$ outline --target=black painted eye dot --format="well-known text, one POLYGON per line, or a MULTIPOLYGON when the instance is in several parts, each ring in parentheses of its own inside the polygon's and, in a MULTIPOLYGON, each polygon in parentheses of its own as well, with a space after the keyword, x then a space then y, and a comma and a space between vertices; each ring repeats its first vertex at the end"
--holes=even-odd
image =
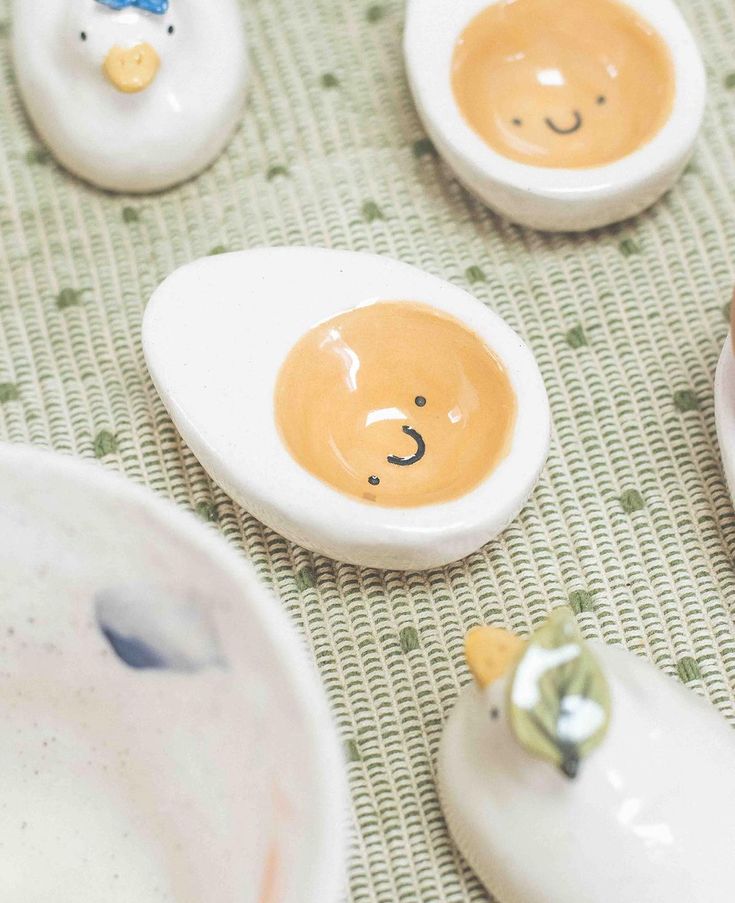
POLYGON ((512 124, 518 127, 522 126, 522 120, 519 118, 515 118, 512 120, 512 124))
POLYGON ((86 41, 87 39, 87 33, 84 31, 83 30, 80 34, 80 38, 82 41, 86 41))
POLYGON ((426 398, 422 396, 418 396, 415 398, 415 402, 416 406, 420 407, 424 407, 426 404, 426 398))
POLYGON ((601 95, 597 97, 596 101, 598 105, 604 105, 606 102, 606 97, 603 95, 601 95))
POLYGON ((175 29, 173 25, 170 25, 167 30, 169 35, 173 35, 175 31, 175 29))
POLYGON ((497 720, 499 717, 500 713, 498 707, 493 707, 490 712, 490 716, 492 720, 497 720))
POLYGON ((379 485, 380 481, 379 477, 373 475, 369 477, 368 481, 370 485, 375 486, 379 485))

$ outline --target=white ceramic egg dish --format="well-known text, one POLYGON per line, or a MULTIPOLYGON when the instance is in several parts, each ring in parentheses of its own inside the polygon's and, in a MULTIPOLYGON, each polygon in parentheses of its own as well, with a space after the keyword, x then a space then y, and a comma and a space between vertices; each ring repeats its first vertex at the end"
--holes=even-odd
POLYGON ((144 353, 153 379, 180 433, 216 482, 258 519, 300 545, 339 560, 378 568, 421 569, 446 564, 474 551, 494 537, 517 515, 531 492, 546 459, 550 434, 550 412, 542 379, 531 352, 505 322, 459 288, 408 265, 373 255, 311 248, 251 250, 203 259, 174 272, 156 291, 146 310, 143 328, 144 353), (509 452, 493 473, 473 491, 453 501, 410 508, 382 507, 343 495, 299 466, 285 446, 274 418, 274 391, 282 364, 297 341, 315 325, 345 311, 380 300, 403 300, 424 303, 459 320, 482 340, 504 364, 517 398, 518 412, 509 452))
POLYGON ((731 497, 735 503, 735 359, 730 335, 728 335, 719 360, 715 378, 714 393, 716 425, 721 457, 724 471, 731 497))
POLYGON ((2 799, 2 843, 0 847, 0 900, 16 903, 202 903, 336 903, 343 888, 346 793, 341 752, 315 672, 281 609, 239 557, 197 519, 98 467, 31 449, 0 444, 0 584, 3 603, 0 615, 0 710, 4 727, 0 740, 0 795, 2 799))
POLYGON ((99 187, 122 192, 147 192, 160 190, 192 177, 213 162, 232 135, 242 112, 248 78, 244 32, 238 0, 219 0, 215 5, 192 0, 57 0, 15 0, 13 11, 13 56, 20 92, 34 126, 59 161, 70 171, 99 187))
POLYGON ((668 120, 652 140, 629 155, 607 165, 584 168, 547 168, 518 162, 495 151, 471 128, 457 105, 451 82, 453 56, 458 39, 474 17, 497 0, 408 0, 404 48, 408 77, 419 114, 434 144, 461 182, 495 211, 515 223, 549 231, 586 231, 634 216, 653 204, 672 186, 690 158, 703 116, 706 97, 706 80, 702 59, 693 37, 679 9, 672 0, 625 0, 626 4, 656 30, 670 50, 675 72, 675 96, 668 120))

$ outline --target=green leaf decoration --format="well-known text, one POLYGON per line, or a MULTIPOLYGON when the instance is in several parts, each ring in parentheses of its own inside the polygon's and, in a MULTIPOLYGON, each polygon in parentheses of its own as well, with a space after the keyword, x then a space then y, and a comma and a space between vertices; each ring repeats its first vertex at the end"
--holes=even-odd
POLYGON ((569 778, 576 777, 582 760, 602 742, 609 726, 611 702, 608 684, 598 663, 580 635, 576 622, 570 610, 564 608, 554 611, 549 619, 530 639, 527 647, 517 664, 508 686, 508 710, 511 728, 518 742, 530 753, 555 765, 569 778))

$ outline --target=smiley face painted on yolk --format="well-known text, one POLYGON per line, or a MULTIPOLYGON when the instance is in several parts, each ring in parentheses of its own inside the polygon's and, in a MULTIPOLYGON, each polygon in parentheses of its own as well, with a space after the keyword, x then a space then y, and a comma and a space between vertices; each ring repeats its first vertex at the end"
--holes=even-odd
POLYGON ((516 397, 503 364, 479 338, 456 319, 414 302, 378 302, 346 312, 323 323, 306 333, 291 351, 280 371, 275 392, 275 419, 288 451, 307 471, 344 494, 385 507, 414 507, 458 499, 473 489, 493 471, 509 451, 516 415, 516 397))
POLYGON ((670 52, 661 37, 627 6, 617 0, 501 0, 480 12, 463 33, 455 49, 452 74, 454 96, 467 123, 497 152, 516 161, 532 165, 561 168, 581 168, 605 165, 628 155, 650 141, 668 120, 674 100, 675 78, 670 52))

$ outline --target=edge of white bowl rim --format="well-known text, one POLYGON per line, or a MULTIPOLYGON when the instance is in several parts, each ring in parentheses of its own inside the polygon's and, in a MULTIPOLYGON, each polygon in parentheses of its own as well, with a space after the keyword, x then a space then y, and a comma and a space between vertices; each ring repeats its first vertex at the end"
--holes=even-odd
POLYGON ((50 473, 76 478, 108 496, 148 510, 176 534, 202 550, 212 562, 242 588, 249 610, 253 612, 271 641, 277 665, 304 714, 304 726, 311 732, 320 781, 315 797, 321 800, 320 843, 321 861, 313 865, 315 895, 307 903, 337 903, 346 888, 347 830, 349 811, 349 795, 344 758, 337 737, 337 732, 316 667, 310 660, 294 626, 281 607, 279 600, 259 579, 252 565, 230 548, 225 539, 196 519, 195 515, 179 508, 153 491, 88 460, 25 444, 2 441, 0 445, 0 469, 8 461, 21 463, 29 457, 41 462, 50 473))
POLYGON ((714 385, 715 418, 718 442, 721 460, 730 496, 735 504, 735 355, 732 348, 729 333, 717 364, 714 385))

